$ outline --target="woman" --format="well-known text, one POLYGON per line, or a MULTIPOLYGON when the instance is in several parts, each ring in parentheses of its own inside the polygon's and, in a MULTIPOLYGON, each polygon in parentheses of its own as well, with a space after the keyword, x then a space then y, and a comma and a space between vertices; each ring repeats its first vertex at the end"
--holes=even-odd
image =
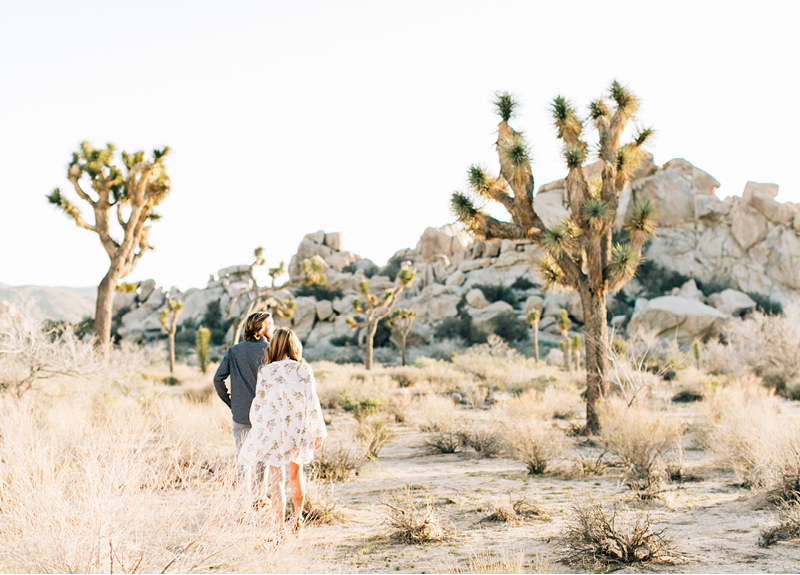
POLYGON ((251 430, 240 452, 240 464, 252 464, 262 462, 269 465, 270 497, 277 527, 277 542, 285 541, 286 531, 284 524, 285 504, 285 474, 284 467, 288 462, 292 497, 295 511, 291 526, 292 532, 298 536, 302 525, 302 512, 305 496, 305 480, 302 466, 313 460, 314 450, 320 449, 327 434, 311 368, 302 357, 302 345, 294 332, 286 327, 275 331, 270 345, 266 352, 265 364, 259 370, 255 396, 250 409, 251 430))

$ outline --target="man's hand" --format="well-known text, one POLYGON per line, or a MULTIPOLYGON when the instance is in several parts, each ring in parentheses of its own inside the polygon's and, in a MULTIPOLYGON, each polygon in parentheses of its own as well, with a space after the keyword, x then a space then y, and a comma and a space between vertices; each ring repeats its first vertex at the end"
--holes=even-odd
POLYGON ((322 446, 323 442, 323 438, 319 437, 315 437, 317 438, 314 438, 314 448, 315 450, 319 450, 322 446))

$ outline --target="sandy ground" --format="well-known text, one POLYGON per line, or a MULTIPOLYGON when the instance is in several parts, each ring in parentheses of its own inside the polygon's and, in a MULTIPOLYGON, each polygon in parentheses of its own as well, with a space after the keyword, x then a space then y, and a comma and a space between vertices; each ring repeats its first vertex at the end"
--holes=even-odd
MULTIPOLYGON (((775 511, 763 504, 763 498, 740 486, 732 473, 715 468, 713 454, 689 448, 686 452, 686 468, 699 479, 691 482, 667 484, 659 499, 645 503, 634 499, 629 489, 620 484, 622 468, 609 468, 600 476, 572 479, 567 460, 543 476, 529 477, 523 464, 506 458, 483 458, 478 453, 430 454, 425 449, 423 433, 408 425, 394 425, 395 437, 382 449, 379 460, 367 463, 360 474, 347 482, 332 485, 332 493, 344 518, 334 524, 308 527, 301 540, 291 543, 305 559, 303 570, 332 572, 407 573, 459 572, 469 570, 469 558, 476 553, 501 557, 524 556, 523 572, 586 572, 591 566, 571 566, 561 562, 565 547, 557 540, 574 502, 590 497, 609 505, 617 501, 626 517, 638 510, 649 510, 655 529, 666 527, 679 557, 673 564, 646 564, 624 567, 620 572, 691 573, 747 573, 770 572, 797 573, 800 568, 800 544, 783 543, 764 550, 756 545, 760 530, 775 523, 775 511), (439 514, 454 529, 455 537, 446 542, 423 545, 399 544, 388 538, 381 497, 406 485, 417 498, 431 497, 439 514), (492 505, 523 495, 544 509, 551 519, 508 523, 480 522, 492 511, 492 505)), ((354 425, 349 416, 339 414, 328 429, 334 438, 354 425)))

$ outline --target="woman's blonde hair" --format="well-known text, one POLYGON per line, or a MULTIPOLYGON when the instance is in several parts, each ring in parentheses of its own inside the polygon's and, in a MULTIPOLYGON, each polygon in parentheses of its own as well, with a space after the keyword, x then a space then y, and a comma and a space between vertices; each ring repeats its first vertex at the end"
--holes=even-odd
POLYGON ((266 358, 268 364, 279 360, 285 356, 296 361, 303 362, 302 353, 302 345, 296 334, 290 328, 280 328, 275 331, 270 344, 266 352, 266 358))

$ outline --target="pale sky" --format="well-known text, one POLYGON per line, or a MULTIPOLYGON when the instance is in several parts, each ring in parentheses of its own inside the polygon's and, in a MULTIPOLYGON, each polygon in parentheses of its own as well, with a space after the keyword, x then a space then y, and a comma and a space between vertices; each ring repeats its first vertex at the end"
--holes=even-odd
POLYGON ((108 269, 108 259, 95 234, 78 228, 44 199, 55 186, 70 192, 65 168, 81 140, 129 151, 171 145, 166 164, 173 186, 149 237, 156 249, 145 255, 127 282, 153 278, 162 286, 201 287, 221 267, 250 262, 254 248, 263 244, 268 265, 289 260, 303 236, 319 229, 344 232, 344 248, 382 264, 400 248, 413 247, 425 228, 455 221, 449 210, 450 193, 465 188, 465 173, 471 162, 497 168, 493 144, 498 120, 491 105, 494 91, 510 90, 522 104, 512 126, 525 132, 533 153, 533 171, 537 185, 563 177, 566 171, 547 107, 558 93, 571 98, 582 112, 616 77, 642 99, 638 120, 659 130, 652 147, 657 164, 682 156, 720 181, 719 196, 740 195, 747 180, 780 184, 779 200, 800 202, 800 178, 796 165, 799 4, 792 2, 585 2, 421 1, 228 2, 2 1, 0 13, 0 283, 13 285, 96 286, 108 269))

